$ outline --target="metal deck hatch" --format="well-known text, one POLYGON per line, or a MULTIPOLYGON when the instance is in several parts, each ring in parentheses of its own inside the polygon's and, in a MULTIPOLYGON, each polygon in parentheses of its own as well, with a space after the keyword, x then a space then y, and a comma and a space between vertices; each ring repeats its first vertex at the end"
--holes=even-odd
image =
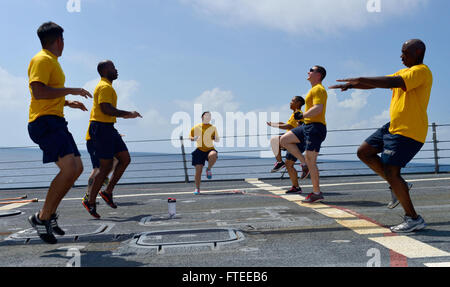
POLYGON ((143 233, 134 237, 137 238, 136 245, 141 246, 155 247, 160 246, 190 245, 207 244, 215 244, 235 241, 241 238, 242 236, 232 229, 197 229, 195 230, 192 229, 188 230, 160 231, 143 233))

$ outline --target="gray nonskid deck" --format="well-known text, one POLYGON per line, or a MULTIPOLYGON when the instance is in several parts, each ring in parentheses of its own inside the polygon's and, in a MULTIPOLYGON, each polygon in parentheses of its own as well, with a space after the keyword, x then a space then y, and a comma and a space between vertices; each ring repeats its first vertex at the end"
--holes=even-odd
MULTIPOLYGON (((2 191, 0 197, 4 198, 27 194, 29 198, 42 199, 38 202, 11 209, 21 213, 0 218, 0 266, 65 266, 69 264, 84 266, 250 266, 367 266, 373 259, 372 250, 378 250, 380 266, 390 266, 392 262, 390 249, 369 239, 374 235, 359 234, 315 210, 301 205, 245 181, 202 182, 202 195, 194 196, 192 184, 179 184, 119 185, 115 190, 115 200, 120 208, 115 210, 110 208, 99 198, 98 213, 102 216, 101 220, 94 220, 81 205, 84 188, 72 188, 59 207, 59 224, 68 233, 55 245, 44 244, 30 227, 26 218, 41 208, 47 189, 2 191), (177 216, 169 219, 167 200, 170 196, 176 198, 177 216)), ((327 178, 321 179, 322 190, 325 195, 325 205, 348 210, 386 226, 400 223, 403 213, 401 205, 394 210, 387 210, 386 205, 390 198, 387 184, 374 175, 361 177, 327 178)), ((411 194, 418 213, 424 217, 427 223, 427 230, 406 235, 409 239, 426 244, 443 252, 450 252, 450 223, 448 216, 450 205, 450 174, 435 175, 409 175, 405 178, 414 184, 411 194)), ((419 257, 407 258, 407 266, 422 266, 429 263, 450 262, 450 256, 419 257)), ((267 185, 276 188, 289 189, 290 180, 261 180, 267 185)), ((303 182, 304 196, 311 191, 309 179, 303 182)))

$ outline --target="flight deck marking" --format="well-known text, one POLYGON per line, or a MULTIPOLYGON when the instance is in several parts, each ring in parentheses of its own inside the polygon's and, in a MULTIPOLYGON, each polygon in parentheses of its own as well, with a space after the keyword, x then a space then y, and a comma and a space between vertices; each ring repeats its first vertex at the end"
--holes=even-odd
MULTIPOLYGON (((361 235, 371 235, 382 234, 382 237, 369 237, 368 239, 386 247, 390 250, 391 254, 396 254, 395 258, 391 258, 391 267, 394 262, 399 262, 407 265, 406 258, 420 258, 443 257, 450 256, 450 253, 439 249, 427 244, 412 238, 394 233, 374 220, 351 210, 344 208, 340 208, 320 203, 307 204, 300 201, 304 199, 304 196, 298 195, 289 195, 279 196, 282 198, 295 203, 301 206, 310 208, 323 215, 336 220, 337 223, 361 235)), ((280 195, 284 188, 272 186, 258 179, 246 179, 247 182, 262 189, 275 194, 280 195)), ((367 183, 344 183, 325 185, 321 186, 333 186, 351 184, 368 184, 367 183)), ((450 178, 441 178, 439 179, 429 179, 432 180, 449 180, 450 178)), ((425 179, 417 179, 416 181, 429 181, 425 179)), ((385 183, 383 182, 371 182, 372 184, 377 183, 385 183)), ((428 265, 433 265, 433 263, 429 263, 428 265)))

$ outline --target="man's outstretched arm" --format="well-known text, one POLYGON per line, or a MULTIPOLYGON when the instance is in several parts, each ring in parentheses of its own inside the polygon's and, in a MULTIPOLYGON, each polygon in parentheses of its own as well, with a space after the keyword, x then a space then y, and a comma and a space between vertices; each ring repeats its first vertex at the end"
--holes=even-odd
POLYGON ((346 84, 335 85, 328 88, 333 89, 340 89, 343 91, 350 89, 369 89, 382 88, 386 89, 399 88, 406 89, 405 83, 402 77, 398 76, 386 76, 382 77, 365 77, 337 80, 337 82, 343 82, 346 84))

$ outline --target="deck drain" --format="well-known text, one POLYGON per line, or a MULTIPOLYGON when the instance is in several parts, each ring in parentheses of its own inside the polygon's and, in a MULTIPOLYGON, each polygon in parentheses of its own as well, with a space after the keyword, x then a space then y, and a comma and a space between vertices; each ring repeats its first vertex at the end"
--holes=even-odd
POLYGON ((195 229, 179 230, 159 231, 147 232, 136 235, 131 241, 130 245, 136 248, 155 248, 159 253, 164 252, 165 249, 170 248, 181 248, 204 247, 215 249, 227 244, 234 243, 244 240, 244 236, 240 231, 232 229, 220 228, 218 229, 195 229))

